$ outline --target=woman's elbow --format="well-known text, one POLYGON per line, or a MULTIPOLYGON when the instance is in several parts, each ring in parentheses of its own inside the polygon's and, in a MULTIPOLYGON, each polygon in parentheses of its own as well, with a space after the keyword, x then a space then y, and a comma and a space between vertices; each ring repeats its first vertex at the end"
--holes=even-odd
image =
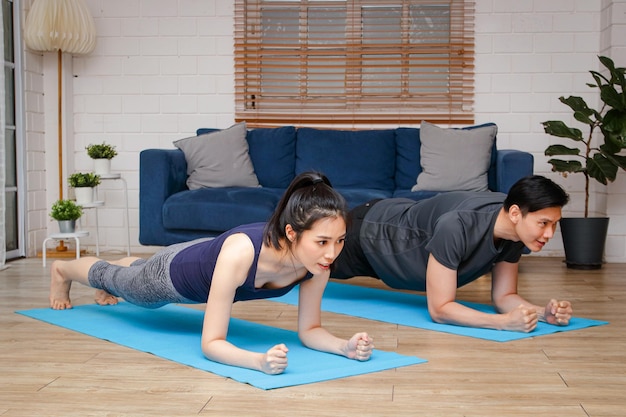
POLYGON ((310 341, 310 336, 308 332, 304 331, 299 331, 298 333, 298 337, 300 341, 305 347, 309 348, 311 344, 310 341))
POLYGON ((445 318, 442 310, 433 307, 429 307, 428 310, 432 321, 436 323, 444 324, 448 321, 445 318))
POLYGON ((216 340, 202 340, 201 343, 201 349, 205 357, 210 360, 215 361, 218 355, 219 349, 218 343, 216 343, 216 340))

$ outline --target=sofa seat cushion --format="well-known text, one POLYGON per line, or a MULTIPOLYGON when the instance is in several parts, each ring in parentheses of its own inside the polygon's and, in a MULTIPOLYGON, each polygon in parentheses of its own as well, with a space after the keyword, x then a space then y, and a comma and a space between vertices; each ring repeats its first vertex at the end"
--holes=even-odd
POLYGON ((419 191, 411 191, 411 189, 399 189, 394 191, 393 196, 395 198, 407 198, 418 201, 435 196, 440 192, 427 190, 419 191))
POLYGON ((310 128, 299 128, 297 132, 296 151, 296 175, 306 171, 315 170, 324 173, 329 179, 334 187, 386 190, 393 190, 395 186, 396 156, 395 135, 394 130, 374 130, 354 131, 326 130, 310 128))
POLYGON ((379 190, 375 189, 347 188, 345 187, 333 187, 345 198, 349 208, 352 209, 356 207, 374 199, 379 199, 392 197, 392 191, 379 190))
POLYGON ((228 187, 226 188, 210 188, 184 191, 171 195, 165 202, 163 206, 163 221, 165 228, 172 229, 202 230, 213 231, 228 230, 242 224, 259 222, 268 220, 281 197, 284 189, 239 187, 228 187))

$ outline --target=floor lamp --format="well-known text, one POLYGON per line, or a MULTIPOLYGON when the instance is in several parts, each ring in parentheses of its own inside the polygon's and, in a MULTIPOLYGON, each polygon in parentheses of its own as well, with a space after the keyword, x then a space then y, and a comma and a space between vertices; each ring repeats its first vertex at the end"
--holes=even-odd
MULTIPOLYGON (((63 199, 63 187, 64 183, 63 168, 62 93, 62 53, 79 54, 89 54, 95 47, 96 34, 94 22, 83 0, 34 0, 25 22, 24 37, 26 45, 29 49, 39 52, 57 52, 58 99, 57 104, 58 132, 58 175, 59 199, 63 199)), ((62 251, 66 250, 62 240, 57 250, 62 251)))

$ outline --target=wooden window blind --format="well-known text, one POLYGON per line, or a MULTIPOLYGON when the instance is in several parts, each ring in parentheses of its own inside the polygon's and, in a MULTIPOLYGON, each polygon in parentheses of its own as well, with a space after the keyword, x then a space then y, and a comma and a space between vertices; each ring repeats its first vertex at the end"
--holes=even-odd
POLYGON ((383 124, 418 123, 424 119, 434 123, 473 124, 474 32, 474 1, 457 0, 235 0, 235 63, 236 119, 254 126, 290 123, 295 125, 336 124, 383 124))

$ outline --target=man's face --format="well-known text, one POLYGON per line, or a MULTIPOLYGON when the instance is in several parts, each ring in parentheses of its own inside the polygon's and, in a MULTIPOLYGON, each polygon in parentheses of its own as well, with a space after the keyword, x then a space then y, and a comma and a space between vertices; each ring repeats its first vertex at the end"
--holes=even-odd
POLYGON ((519 220, 515 227, 520 240, 524 243, 529 250, 536 252, 541 250, 553 236, 558 222, 561 218, 561 207, 551 207, 537 211, 528 213, 519 220))

